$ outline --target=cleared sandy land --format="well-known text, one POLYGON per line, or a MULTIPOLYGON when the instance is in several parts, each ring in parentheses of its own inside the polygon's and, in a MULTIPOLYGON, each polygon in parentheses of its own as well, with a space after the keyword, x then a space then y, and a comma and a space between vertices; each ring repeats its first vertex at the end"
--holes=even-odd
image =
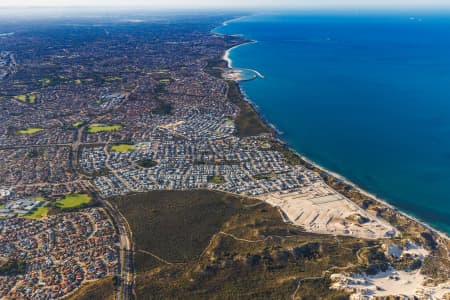
POLYGON ((263 195, 258 198, 272 205, 281 209, 286 219, 294 224, 301 226, 306 230, 311 232, 320 233, 351 236, 363 238, 373 239, 393 236, 395 233, 395 229, 385 221, 367 213, 358 206, 326 185, 324 182, 317 182, 301 190, 294 192, 282 194, 277 192, 263 195))
POLYGON ((359 275, 349 275, 335 274, 330 277, 335 282, 331 287, 335 289, 346 290, 353 293, 350 299, 375 299, 375 297, 379 297, 395 295, 407 297, 406 299, 430 299, 449 299, 444 297, 450 292, 450 283, 442 284, 435 287, 428 287, 423 284, 426 279, 424 275, 420 274, 420 270, 414 272, 396 271, 392 269, 373 276, 359 275))
MULTIPOLYGON (((450 281, 436 286, 426 286, 427 277, 420 273, 420 269, 411 272, 401 271, 397 271, 392 268, 385 272, 381 272, 375 275, 357 274, 335 274, 331 275, 332 284, 331 289, 344 290, 352 293, 351 299, 355 300, 364 299, 376 299, 376 297, 401 296, 405 299, 450 299, 450 281)), ((398 246, 394 244, 386 246, 386 255, 391 255, 400 258, 406 255, 416 257, 422 260, 431 253, 425 249, 414 244, 409 244, 405 246, 398 246)))

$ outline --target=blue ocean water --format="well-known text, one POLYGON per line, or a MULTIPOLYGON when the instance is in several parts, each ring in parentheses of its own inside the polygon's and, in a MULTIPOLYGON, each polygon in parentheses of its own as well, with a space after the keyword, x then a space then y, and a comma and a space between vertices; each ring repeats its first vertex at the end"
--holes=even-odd
POLYGON ((450 233, 450 14, 388 13, 361 14, 341 13, 312 13, 278 14, 259 14, 235 20, 215 30, 220 33, 239 34, 258 42, 241 46, 232 50, 230 56, 234 67, 257 69, 266 78, 241 83, 245 92, 272 124, 283 132, 282 137, 296 150, 324 167, 340 174, 365 189, 386 200, 400 209, 413 215, 441 230, 450 233))

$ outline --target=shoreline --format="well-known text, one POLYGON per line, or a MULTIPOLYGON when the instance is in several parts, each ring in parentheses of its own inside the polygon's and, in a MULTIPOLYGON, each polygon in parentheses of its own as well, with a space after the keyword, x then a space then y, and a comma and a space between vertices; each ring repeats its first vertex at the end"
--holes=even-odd
POLYGON ((257 41, 251 40, 246 42, 245 42, 241 44, 235 46, 231 48, 226 50, 222 57, 222 59, 226 61, 227 62, 227 66, 229 69, 233 68, 232 63, 232 59, 231 61, 230 55, 231 51, 244 45, 253 44, 253 43, 257 43, 257 41))
POLYGON ((445 239, 450 240, 450 236, 445 232, 439 230, 435 228, 431 225, 407 213, 402 211, 398 208, 387 201, 379 197, 374 194, 367 191, 363 188, 359 186, 343 176, 328 169, 318 164, 304 156, 294 149, 288 144, 279 138, 277 136, 277 140, 281 143, 285 145, 293 152, 303 160, 318 169, 328 174, 329 175, 338 179, 344 183, 352 187, 363 195, 368 197, 393 210, 397 213, 416 222, 421 225, 445 239))
MULTIPOLYGON (((233 69, 232 62, 232 58, 231 60, 230 55, 231 51, 245 45, 255 44, 259 42, 254 40, 250 40, 248 41, 243 43, 235 46, 225 51, 224 55, 221 58, 227 62, 227 66, 229 69, 233 69)), ((254 69, 246 68, 237 68, 235 69, 250 70, 256 73, 260 78, 264 78, 264 75, 262 74, 258 71, 254 69)))
MULTIPOLYGON (((386 200, 381 198, 359 186, 343 176, 324 167, 303 155, 282 139, 281 135, 282 133, 276 126, 268 121, 268 118, 264 117, 264 114, 245 92, 239 82, 235 82, 243 95, 243 100, 248 102, 253 108, 263 123, 265 123, 272 131, 273 129, 275 139, 280 143, 285 146, 302 160, 310 164, 314 167, 352 187, 361 194, 368 197, 393 210, 397 213, 419 224, 438 235, 438 236, 447 240, 450 240, 450 235, 436 228, 422 220, 403 211, 391 204, 386 200)), ((237 45, 226 50, 221 58, 227 62, 227 66, 230 70, 232 67, 232 61, 229 56, 231 51, 241 46, 256 43, 259 41, 251 40, 238 45, 237 45)), ((229 22, 245 18, 243 17, 232 19, 222 23, 222 26, 227 26, 229 22)), ((215 30, 221 26, 212 29, 213 34, 228 35, 215 32, 215 30)))
MULTIPOLYGON (((233 69, 232 62, 232 58, 231 60, 230 55, 231 51, 237 48, 242 46, 257 43, 259 42, 255 40, 249 40, 226 50, 222 57, 222 59, 226 61, 227 62, 227 66, 229 69, 233 69)), ((211 31, 215 34, 221 35, 225 35, 227 34, 222 34, 214 31, 217 29, 217 28, 227 26, 230 22, 244 18, 245 18, 245 16, 241 16, 243 17, 240 17, 223 22, 221 26, 215 28, 211 31)), ((236 69, 249 70, 255 72, 255 74, 261 78, 264 78, 264 75, 258 71, 254 69, 244 68, 238 68, 236 69)))

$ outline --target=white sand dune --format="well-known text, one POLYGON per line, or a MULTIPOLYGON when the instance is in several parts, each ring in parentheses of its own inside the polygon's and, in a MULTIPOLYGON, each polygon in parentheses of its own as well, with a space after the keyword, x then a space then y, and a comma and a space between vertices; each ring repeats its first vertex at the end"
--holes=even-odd
MULTIPOLYGON (((353 236, 355 237, 373 239, 389 237, 395 235, 396 229, 387 222, 368 213, 351 201, 322 182, 317 182, 299 191, 287 193, 272 193, 263 195, 258 198, 280 209, 283 213, 286 220, 303 227, 307 231, 318 233, 353 236)), ((423 285, 427 278, 420 274, 420 270, 409 272, 391 269, 373 276, 362 274, 335 274, 331 276, 333 283, 332 288, 347 291, 354 294, 350 298, 356 300, 362 299, 366 300, 386 296, 403 296, 403 299, 446 299, 445 297, 450 291, 450 283, 443 284, 433 287, 423 285)), ((400 256, 408 254, 422 259, 430 253, 423 248, 412 244, 404 246, 398 246, 392 243, 387 243, 385 247, 387 255, 400 256)))
POLYGON ((426 279, 424 275, 420 274, 420 270, 412 272, 398 271, 391 269, 387 271, 379 273, 373 276, 369 276, 360 274, 347 275, 339 274, 335 274, 330 277, 334 283, 331 288, 345 290, 352 293, 351 299, 375 299, 375 297, 398 296, 403 296, 403 299, 446 299, 445 295, 450 292, 450 283, 443 284, 433 287, 428 287, 423 284, 426 279))

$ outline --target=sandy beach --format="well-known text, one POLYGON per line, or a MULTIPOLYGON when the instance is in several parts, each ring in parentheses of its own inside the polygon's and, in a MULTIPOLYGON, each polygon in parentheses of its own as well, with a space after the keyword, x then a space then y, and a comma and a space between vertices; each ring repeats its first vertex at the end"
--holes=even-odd
MULTIPOLYGON (((232 63, 232 61, 230 57, 230 52, 235 49, 244 45, 253 44, 258 42, 256 41, 252 40, 235 46, 225 51, 224 56, 223 54, 222 59, 226 61, 227 63, 228 68, 233 68, 232 63)), ((255 70, 252 71, 254 71, 262 78, 264 78, 264 76, 255 70)))

